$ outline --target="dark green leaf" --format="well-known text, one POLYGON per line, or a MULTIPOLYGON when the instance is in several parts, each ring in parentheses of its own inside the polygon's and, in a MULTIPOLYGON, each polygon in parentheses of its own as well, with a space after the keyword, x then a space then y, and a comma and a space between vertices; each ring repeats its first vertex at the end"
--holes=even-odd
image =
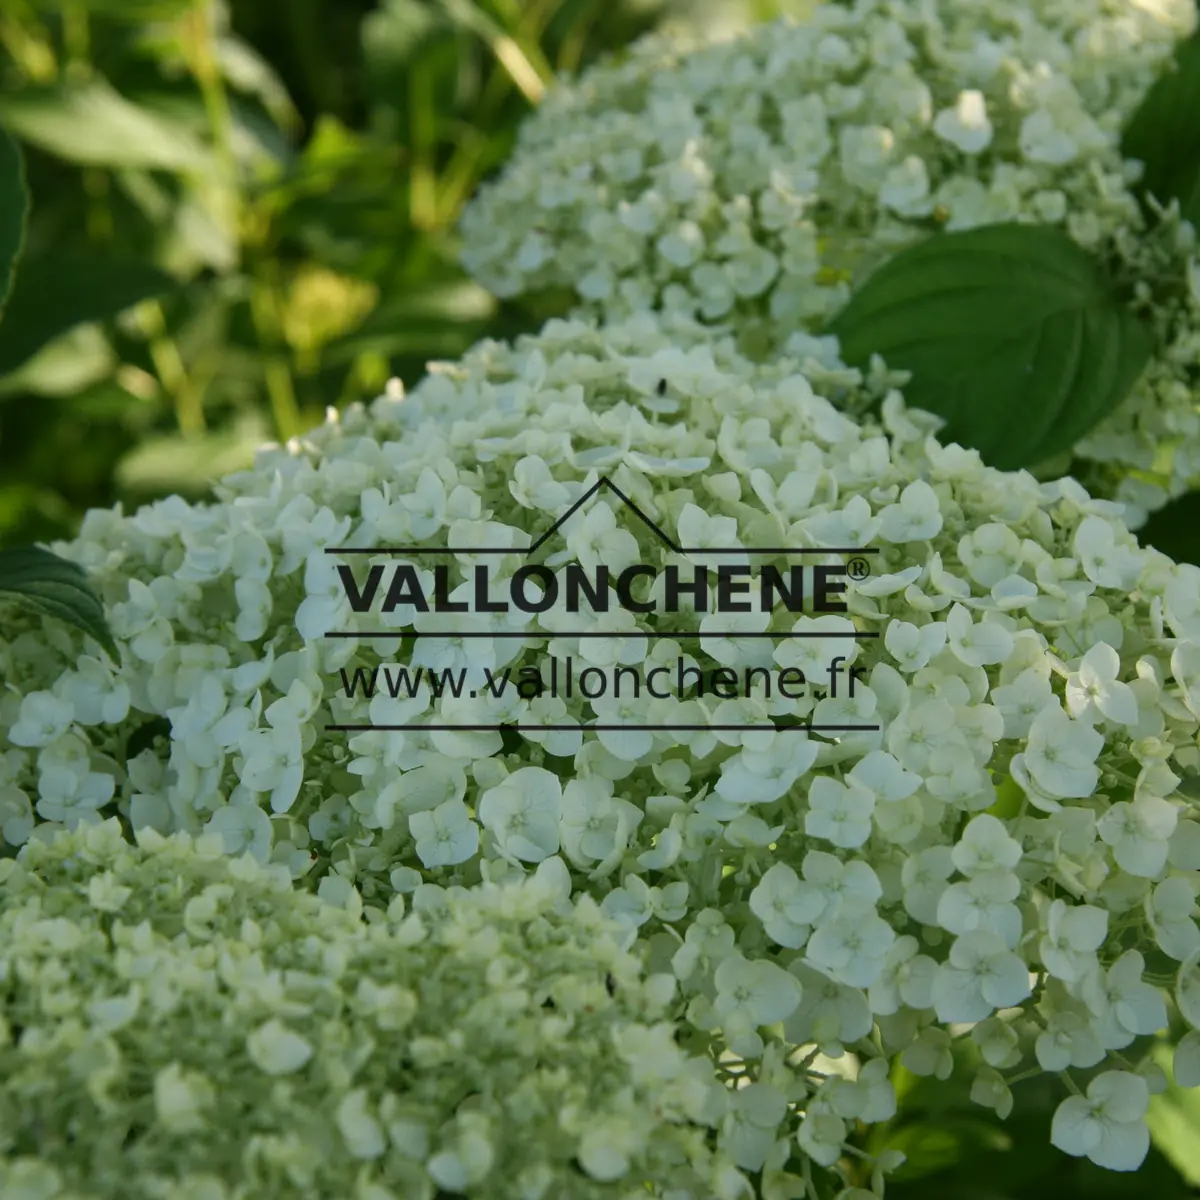
POLYGON ((216 43, 216 56, 225 78, 232 87, 257 98, 274 121, 283 129, 292 130, 296 128, 299 120, 298 114, 285 86, 273 66, 245 41, 232 37, 221 37, 216 43))
POLYGON ((870 278, 831 324, 849 364, 864 365, 877 352, 894 368, 913 372, 905 392, 908 402, 944 417, 948 424, 941 436, 977 449, 992 466, 1008 469, 1030 466, 1068 449, 1124 399, 1153 352, 1153 332, 1122 305, 1098 265, 1058 229, 1033 225, 1003 224, 934 236, 897 254, 870 278))
POLYGON ((982 1116, 942 1116, 937 1120, 923 1120, 901 1125, 887 1140, 887 1148, 902 1151, 906 1156, 904 1164, 896 1171, 896 1180, 914 1180, 941 1171, 982 1150, 1006 1149, 1011 1143, 1002 1130, 982 1116))
POLYGON ((1152 514, 1146 523, 1138 530, 1138 537, 1142 544, 1152 546, 1176 561, 1200 564, 1200 492, 1191 492, 1173 501, 1160 510, 1152 514))
POLYGON ((184 123, 128 100, 98 78, 86 83, 25 90, 0 97, 0 118, 19 139, 72 163, 105 166, 141 166, 168 170, 202 172, 210 166, 212 156, 184 123))
POLYGON ((108 319, 144 299, 162 294, 177 287, 173 278, 142 261, 110 261, 100 257, 51 253, 24 263, 14 288, 6 319, 0 327, 0 376, 14 370, 54 338, 81 323, 108 319))
POLYGON ((1182 1200, 1194 1194, 1162 1155, 1153 1147, 1141 1167, 1134 1173, 1114 1172, 1097 1167, 1088 1160, 1070 1157, 1050 1145, 1050 1115, 1020 1118, 1015 1114, 996 1128, 1008 1144, 1002 1149, 964 1142, 959 1159, 934 1173, 888 1180, 887 1200, 1030 1200, 1042 1197, 1066 1200, 1182 1200))
POLYGON ((1158 79, 1131 120, 1123 136, 1122 149, 1126 156, 1141 161, 1146 168, 1140 186, 1161 201, 1179 199, 1184 217, 1200 226, 1200 37, 1198 33, 1178 46, 1174 69, 1158 79))
POLYGON ((908 1151, 911 1157, 887 1183, 887 1200, 1026 1200, 1033 1197, 1052 1197, 1056 1200, 1137 1200, 1152 1196, 1157 1200, 1183 1200, 1192 1194, 1169 1163, 1153 1147, 1137 1173, 1114 1172, 1097 1167, 1085 1158, 1068 1157, 1049 1142, 1053 1114, 1067 1093, 1056 1078, 1046 1074, 1017 1083, 1013 1088, 1014 1111, 1002 1121, 967 1098, 977 1066, 972 1053, 955 1045, 955 1073, 946 1081, 921 1076, 911 1088, 898 1087, 899 1111, 889 1124, 872 1126, 865 1149, 874 1154, 885 1144, 908 1151), (958 1143, 953 1159, 951 1142, 958 1143))
POLYGON ((10 600, 45 617, 64 621, 92 637, 118 662, 119 653, 108 627, 103 607, 81 567, 37 546, 0 550, 0 599, 10 600))
POLYGON ((25 183, 23 162, 19 147, 6 131, 0 127, 0 314, 2 314, 11 289, 16 263, 23 245, 28 208, 28 195, 25 183))

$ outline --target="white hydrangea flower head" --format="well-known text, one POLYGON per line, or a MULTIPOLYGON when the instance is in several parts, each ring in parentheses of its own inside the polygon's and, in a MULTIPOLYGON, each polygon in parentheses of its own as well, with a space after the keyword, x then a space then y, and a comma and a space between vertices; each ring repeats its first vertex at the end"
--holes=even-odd
POLYGON ((0 1162, 0 1186, 7 1195, 119 1197, 158 1193, 169 1179, 173 1194, 205 1197, 342 1195, 432 1200, 439 1188, 468 1197, 519 1200, 534 1195, 621 1200, 651 1185, 683 1200, 708 1200, 732 1160, 706 1145, 726 1116, 727 1096, 703 1062, 682 1052, 663 1013, 673 980, 646 975, 590 899, 567 903, 539 877, 455 894, 416 911, 400 896, 367 918, 360 902, 336 907, 292 885, 286 871, 225 854, 219 838, 146 833, 132 846, 111 820, 29 843, 18 858, 0 861, 0 930, 10 977, 0 1007, 0 1028, 25 1030, 0 1044, 0 1106, 17 1151, 0 1162), (463 1055, 470 1056, 479 1094, 472 1105, 461 1106, 463 1055), (56 1144, 46 1131, 72 1129, 67 1144, 56 1144))
POLYGON ((1101 0, 1062 6, 1035 0, 1017 8, 959 0, 936 5, 918 0, 859 0, 851 5, 821 5, 804 21, 783 18, 714 44, 690 44, 651 34, 620 56, 554 88, 522 131, 514 158, 496 183, 484 188, 464 216, 465 262, 491 290, 505 297, 541 287, 569 287, 613 316, 651 305, 685 308, 708 319, 768 317, 783 330, 835 309, 845 297, 844 275, 867 269, 932 222, 952 230, 1005 219, 1064 220, 1072 208, 1111 230, 1133 219, 1116 143, 1121 128, 1196 17, 1182 0, 1151 7, 1101 0))
MULTIPOLYGON (((864 378, 828 353, 756 364, 718 337, 702 353, 689 318, 641 316, 624 322, 558 321, 514 343, 482 342, 457 363, 436 364, 410 395, 352 409, 220 483, 211 502, 89 513, 81 538, 56 548, 89 569, 112 614, 119 665, 74 631, 8 617, 0 644, 3 836, 34 853, 64 827, 79 839, 111 815, 142 832, 205 834, 206 852, 316 886, 326 904, 384 913, 400 894, 433 922, 463 893, 528 880, 560 907, 585 897, 666 983, 660 1018, 703 1040, 756 1097, 711 1118, 708 1165, 730 1197, 758 1169, 780 1172, 798 1147, 817 1164, 834 1158, 859 1121, 885 1120, 888 1064, 943 1079, 954 1064, 950 1026, 973 1024, 988 1070, 973 1088, 978 1102, 1005 1112, 1007 1080, 1025 1071, 1127 1070, 1117 1055, 1167 1023, 1152 954, 1179 962, 1179 1011, 1200 1031, 1200 929, 1197 925, 1200 666, 1199 572, 1139 546, 1116 512, 1075 482, 988 469, 974 452, 938 442, 881 369, 864 378), (723 627, 687 600, 668 612, 666 570, 734 559, 754 595, 780 547, 804 547, 806 566, 841 567, 859 535, 874 549, 866 579, 845 579, 844 612, 790 613, 777 593, 745 622, 723 627), (538 600, 599 542, 571 535, 602 507, 602 545, 641 571, 626 606, 499 613, 473 603, 482 562, 494 605, 530 562, 545 566, 525 592, 538 600), (239 630, 239 555, 201 584, 190 577, 205 544, 246 546, 271 595, 271 623, 250 641, 239 630), (312 635, 306 601, 334 595, 310 561, 341 546, 342 611, 335 637, 312 635), (572 667, 656 682, 615 708, 560 679, 572 667), (760 671, 743 692, 690 694, 676 671, 760 671), (812 1056, 844 1061, 848 1094, 812 1056), (473 613, 421 612, 439 593, 473 613), (762 686, 792 670, 806 687, 762 686), (408 549, 434 547, 445 574, 408 549)), ((619 1111, 601 1124, 586 1103, 570 1111, 597 1183, 648 1153, 639 1120, 619 1111)), ((1122 1106, 1090 1094, 1062 1118, 1065 1144, 1116 1163, 1138 1144, 1122 1106)), ((438 1187, 488 1174, 494 1135, 461 1120, 428 1152, 438 1187)), ((278 1007, 255 1013, 253 1054, 291 1080, 313 1031, 278 1007)), ((373 1152, 384 1100, 347 1084, 323 1136, 351 1127, 346 1154, 373 1152)), ((186 1062, 163 1079, 164 1107, 186 1123, 205 1095, 186 1062)), ((228 910, 215 892, 188 902, 187 925, 206 929, 228 910)), ((130 1020, 128 992, 112 987, 104 1021, 130 1020)), ((497 939, 483 927, 467 940, 492 960, 497 939)), ((451 1051, 435 1037, 413 1045, 430 1062, 451 1051)))
POLYGON ((679 311, 733 328, 744 351, 756 357, 801 350, 876 267, 901 248, 936 232, 1010 221, 1053 223, 1126 278, 1160 286, 1147 313, 1162 347, 1126 401, 1078 444, 1079 473, 1094 493, 1119 498, 1134 524, 1200 477, 1200 417, 1193 397, 1200 380, 1200 293, 1191 228, 1169 220, 1153 238, 1132 189, 1139 167, 1121 159, 1122 127, 1197 20, 1190 0, 1135 5, 1122 0, 1022 0, 1018 4, 970 0, 858 0, 817 6, 803 21, 784 18, 711 44, 650 35, 619 56, 560 83, 522 127, 513 156, 497 179, 483 187, 463 216, 464 265, 498 296, 572 292, 584 310, 612 319, 647 309, 679 311))

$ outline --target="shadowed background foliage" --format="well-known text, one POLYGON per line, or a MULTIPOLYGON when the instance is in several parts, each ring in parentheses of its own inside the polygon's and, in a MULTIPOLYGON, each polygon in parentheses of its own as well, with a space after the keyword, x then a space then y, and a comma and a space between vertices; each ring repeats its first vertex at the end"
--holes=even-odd
MULTIPOLYGON (((0 122, 21 145, 31 203, 24 250, 0 328, 0 547, 70 535, 87 506, 138 503, 171 492, 200 497, 212 478, 247 463, 256 443, 293 436, 322 419, 326 406, 376 396, 392 374, 412 383, 430 358, 454 358, 482 335, 513 335, 549 314, 500 306, 457 267, 454 226, 465 199, 507 157, 516 127, 558 71, 573 71, 667 19, 714 30, 778 14, 775 0, 712 7, 693 0, 99 0, 0 0, 0 122)), ((1200 1098, 1173 1089, 1153 1102, 1154 1151, 1136 1175, 1113 1175, 1051 1148, 1048 1123, 1061 1091, 1046 1077, 1017 1086, 1013 1117, 1005 1124, 969 1101, 969 1039, 960 1039, 960 1072, 944 1083, 902 1075, 897 1119, 869 1135, 910 1155, 888 1196, 926 1200, 995 1200, 1194 1196, 1200 1177, 1200 1098)))
POLYGON ((0 1, 0 121, 22 144, 32 205, 24 254, 0 337, 0 545, 67 534, 87 506, 144 500, 167 490, 199 495, 209 479, 244 461, 255 441, 295 434, 322 418, 325 406, 377 394, 392 373, 411 382, 428 358, 453 357, 484 333, 509 333, 537 318, 504 312, 457 268, 452 229, 465 198, 507 155, 516 126, 558 70, 571 70, 627 42, 665 15, 659 0, 318 0, 203 2, 172 0, 81 0, 73 4, 0 1))

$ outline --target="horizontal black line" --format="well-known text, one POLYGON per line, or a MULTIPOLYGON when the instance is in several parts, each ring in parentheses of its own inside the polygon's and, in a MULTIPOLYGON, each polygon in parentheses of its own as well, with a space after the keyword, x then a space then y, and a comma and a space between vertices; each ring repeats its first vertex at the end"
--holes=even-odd
POLYGON ((477 639, 548 638, 693 638, 722 637, 755 639, 796 638, 879 638, 879 632, 838 631, 822 632, 750 632, 724 631, 708 632, 681 630, 653 631, 640 630, 628 631, 500 631, 496 632, 470 630, 466 631, 365 631, 338 631, 327 633, 324 637, 344 639, 352 638, 375 639, 414 637, 477 639))
MULTIPOLYGON (((502 555, 527 554, 530 548, 460 547, 441 547, 402 546, 398 547, 324 547, 325 554, 366 554, 389 555, 443 554, 497 554, 502 555)), ((835 554, 868 555, 881 553, 879 548, 833 547, 769 547, 765 548, 749 547, 698 547, 678 549, 679 554, 746 554, 769 555, 835 554)))
POLYGON ((412 724, 402 725, 330 724, 325 727, 326 731, 404 731, 413 730, 436 731, 491 731, 500 732, 506 729, 518 731, 546 732, 627 731, 682 731, 693 732, 716 731, 785 731, 796 730, 815 732, 880 731, 881 725, 815 725, 801 724, 781 726, 757 724, 634 725, 628 724, 556 725, 504 724, 412 724))
POLYGON ((345 547, 333 548, 326 547, 324 552, 328 554, 370 554, 391 555, 424 554, 525 554, 529 548, 462 547, 390 547, 356 548, 345 547))
POLYGON ((688 554, 738 554, 742 553, 766 555, 822 554, 844 554, 863 555, 880 553, 880 548, 830 547, 749 547, 733 548, 697 547, 695 548, 682 548, 679 553, 688 554))

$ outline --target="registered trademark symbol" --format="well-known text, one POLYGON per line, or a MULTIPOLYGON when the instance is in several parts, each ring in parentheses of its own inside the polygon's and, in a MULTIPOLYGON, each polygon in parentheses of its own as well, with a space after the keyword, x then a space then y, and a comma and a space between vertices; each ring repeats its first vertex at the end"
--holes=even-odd
POLYGON ((863 557, 854 557, 849 560, 848 567, 848 573, 851 579, 858 581, 865 579, 869 575, 870 569, 867 559, 863 557))

